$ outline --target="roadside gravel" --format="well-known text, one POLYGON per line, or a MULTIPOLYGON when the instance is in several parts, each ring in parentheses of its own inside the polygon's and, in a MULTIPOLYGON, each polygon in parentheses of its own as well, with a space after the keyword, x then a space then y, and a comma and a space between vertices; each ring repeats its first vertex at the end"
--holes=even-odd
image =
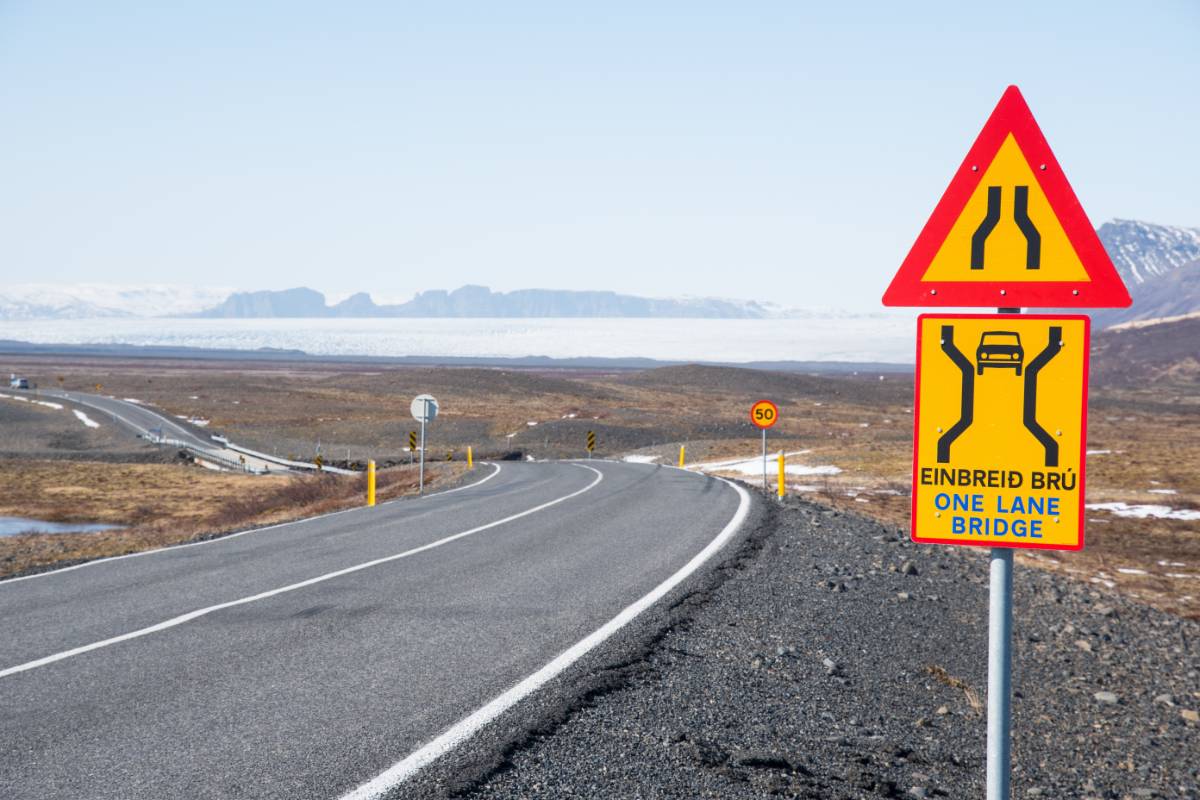
MULTIPOLYGON (((669 624, 640 652, 600 669, 566 710, 545 716, 532 732, 507 743, 500 760, 469 777, 447 777, 443 767, 408 788, 419 794, 482 798, 960 798, 983 796, 986 685, 987 553, 910 544, 901 530, 790 498, 782 509, 763 502, 750 551, 689 603, 677 604, 669 624)), ((1014 798, 1200 798, 1200 626, 1053 574, 1022 568, 1015 578, 1014 798)))

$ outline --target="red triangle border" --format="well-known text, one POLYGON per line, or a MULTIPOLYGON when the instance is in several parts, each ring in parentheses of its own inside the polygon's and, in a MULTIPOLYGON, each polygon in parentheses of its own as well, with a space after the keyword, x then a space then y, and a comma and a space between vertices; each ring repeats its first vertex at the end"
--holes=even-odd
POLYGON ((1010 85, 997 104, 882 298, 885 306, 1039 307, 1092 308, 1130 306, 1131 298, 1018 88, 1010 85), (1092 281, 1088 282, 936 281, 922 282, 922 278, 1010 132, 1030 165, 1041 188, 1092 281))

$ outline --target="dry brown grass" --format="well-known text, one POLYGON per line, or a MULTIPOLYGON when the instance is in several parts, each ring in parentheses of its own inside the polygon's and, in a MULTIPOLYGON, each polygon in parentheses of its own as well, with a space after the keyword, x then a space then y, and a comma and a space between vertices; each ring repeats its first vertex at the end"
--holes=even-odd
MULTIPOLYGON (((253 527, 287 521, 363 504, 365 496, 365 476, 258 476, 215 472, 194 466, 151 464, 128 465, 87 462, 27 461, 0 461, 0 515, 29 517, 58 522, 100 522, 128 526, 118 530, 72 534, 31 534, 0 538, 0 578, 56 565, 128 553, 196 540, 253 527)), ((376 497, 379 502, 416 492, 417 475, 411 467, 399 467, 378 472, 376 497)), ((427 469, 427 483, 434 486, 452 481, 466 471, 462 464, 436 464, 427 469)))
POLYGON ((945 668, 939 665, 928 665, 925 671, 939 682, 952 688, 960 689, 964 693, 964 697, 972 711, 977 715, 982 715, 984 706, 983 700, 977 690, 965 681, 949 674, 945 668))
MULTIPOLYGON (((409 399, 424 390, 442 399, 442 412, 430 433, 433 454, 453 447, 459 458, 470 443, 478 455, 503 452, 513 432, 512 447, 546 457, 581 455, 584 431, 595 428, 599 439, 598 455, 653 451, 665 463, 674 463, 680 443, 687 443, 689 462, 757 455, 759 440, 746 415, 751 401, 768 396, 781 405, 781 421, 770 433, 770 449, 809 450, 798 462, 836 465, 844 471, 835 477, 789 479, 816 488, 810 498, 908 528, 912 422, 912 381, 898 375, 828 378, 706 368, 676 368, 632 375, 628 373, 389 367, 341 364, 274 364, 31 359, 24 371, 50 385, 60 373, 67 388, 89 389, 97 381, 113 393, 155 403, 172 413, 203 416, 238 440, 308 458, 318 438, 334 458, 405 458, 402 449, 410 427, 409 399)), ((1173 385, 1093 390, 1089 412, 1088 449, 1112 451, 1088 458, 1088 502, 1158 503, 1178 508, 1200 508, 1200 394, 1194 386, 1173 385), (1178 494, 1164 495, 1150 490, 1173 489, 1178 494)), ((1023 553, 1022 564, 1062 571, 1105 591, 1121 591, 1178 613, 1200 617, 1200 578, 1170 575, 1200 575, 1200 527, 1197 523, 1124 519, 1097 510, 1089 513, 1087 549, 1079 553, 1023 553), (1145 576, 1118 572, 1121 568, 1144 570, 1145 576)), ((75 502, 76 483, 53 500, 37 504, 47 518, 75 502)), ((139 499, 131 493, 125 502, 136 512, 139 499)))

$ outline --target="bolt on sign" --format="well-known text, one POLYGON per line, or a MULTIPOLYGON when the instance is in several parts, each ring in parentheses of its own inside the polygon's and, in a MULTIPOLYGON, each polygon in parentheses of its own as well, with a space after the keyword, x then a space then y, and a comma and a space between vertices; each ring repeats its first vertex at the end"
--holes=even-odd
POLYGON ((1127 307, 1132 303, 1128 293, 1018 88, 1010 85, 992 113, 884 295, 884 306, 1098 307, 1127 307))
POLYGON ((1088 316, 1014 315, 926 315, 918 319, 914 471, 912 499, 913 541, 930 543, 1071 550, 1083 548, 1083 510, 1086 397, 1090 325, 1088 316))

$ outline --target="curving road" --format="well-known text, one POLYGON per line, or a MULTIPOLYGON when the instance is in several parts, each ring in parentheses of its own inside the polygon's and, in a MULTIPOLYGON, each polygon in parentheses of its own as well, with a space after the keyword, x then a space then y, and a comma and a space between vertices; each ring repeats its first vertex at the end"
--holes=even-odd
MULTIPOLYGON (((114 423, 119 423, 140 437, 159 436, 223 467, 236 469, 243 468, 256 472, 286 471, 292 468, 311 471, 312 465, 280 459, 264 454, 259 457, 247 451, 227 446, 227 440, 214 440, 210 436, 178 422, 165 414, 138 403, 107 396, 54 389, 38 389, 39 396, 51 397, 95 410, 114 423)), ((341 474, 356 474, 351 471, 326 466, 326 471, 341 474)))
POLYGON ((370 797, 402 783, 408 775, 487 719, 486 710, 520 689, 531 690, 554 657, 578 650, 649 603, 735 533, 750 501, 745 492, 719 480, 664 467, 600 462, 518 463, 480 467, 485 480, 457 491, 363 508, 234 536, 0 583, 0 798, 309 798, 370 797))

